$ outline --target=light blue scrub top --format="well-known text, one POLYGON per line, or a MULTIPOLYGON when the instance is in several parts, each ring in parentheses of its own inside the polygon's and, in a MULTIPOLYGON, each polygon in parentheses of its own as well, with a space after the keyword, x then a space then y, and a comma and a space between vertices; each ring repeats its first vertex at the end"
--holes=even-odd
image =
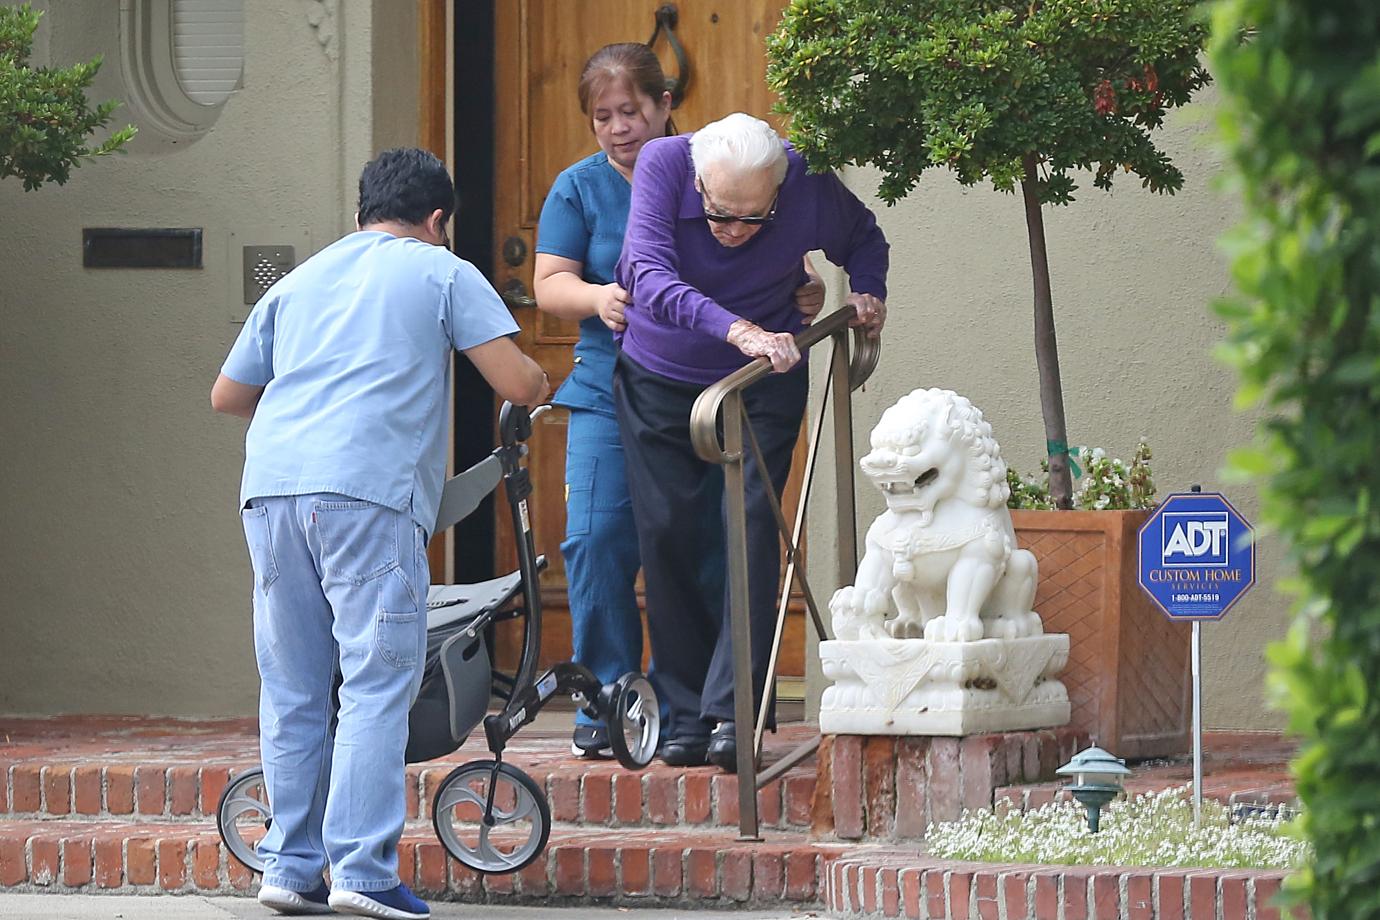
POLYGON ((372 502, 409 514, 429 535, 435 525, 446 462, 450 354, 519 331, 508 310, 481 272, 446 249, 379 231, 352 232, 310 258, 273 286, 255 306, 221 369, 224 375, 238 382, 265 388, 246 435, 246 457, 240 497, 242 505, 252 498, 330 492, 372 502))
MULTIPOLYGON (((595 285, 615 282, 615 269, 622 247, 631 198, 631 185, 609 162, 602 150, 568 167, 558 175, 546 199, 540 217, 536 251, 583 263, 582 280, 595 285)), ((616 352, 612 333, 597 315, 580 320, 580 337, 574 349, 574 369, 556 392, 553 403, 569 408, 588 409, 614 415, 611 386, 616 352)))

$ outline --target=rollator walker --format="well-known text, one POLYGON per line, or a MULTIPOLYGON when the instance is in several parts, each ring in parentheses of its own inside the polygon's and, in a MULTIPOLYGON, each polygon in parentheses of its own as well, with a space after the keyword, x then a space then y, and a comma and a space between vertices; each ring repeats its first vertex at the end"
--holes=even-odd
MULTIPOLYGON (((525 407, 504 403, 499 416, 500 446, 482 461, 444 483, 435 534, 468 517, 501 482, 509 505, 519 564, 517 571, 474 585, 432 585, 428 591, 426 655, 420 692, 409 713, 408 764, 428 761, 456 751, 481 722, 492 759, 471 760, 450 772, 436 790, 431 809, 434 830, 449 855, 479 874, 517 873, 543 853, 551 827, 550 809, 541 787, 522 770, 502 760, 507 742, 554 697, 567 694, 589 716, 607 724, 612 752, 625 769, 640 770, 652 761, 659 739, 659 705, 653 688, 643 673, 629 672, 606 686, 585 666, 565 661, 537 676, 542 614, 538 577, 547 561, 535 552, 527 500, 532 490, 525 459, 533 420, 550 408, 542 405, 530 414, 525 407), (510 675, 493 667, 490 658, 495 623, 515 619, 523 620, 523 642, 518 670, 510 675), (499 711, 488 714, 491 696, 503 703, 499 711)), ((217 828, 231 854, 253 871, 262 873, 265 864, 255 848, 273 819, 261 766, 237 775, 222 794, 217 811, 217 828)))

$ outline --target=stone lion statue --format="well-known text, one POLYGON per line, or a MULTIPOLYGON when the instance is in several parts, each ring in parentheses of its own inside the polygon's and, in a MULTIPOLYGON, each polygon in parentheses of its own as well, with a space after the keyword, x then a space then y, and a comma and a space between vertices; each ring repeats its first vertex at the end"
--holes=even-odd
POLYGON ((933 388, 914 390, 885 411, 870 436, 871 450, 860 462, 862 470, 883 494, 888 508, 870 527, 855 584, 837 590, 830 603, 833 627, 838 639, 923 638, 933 641, 967 642, 985 638, 1019 638, 1042 633, 1041 621, 1033 609, 1038 567, 1033 553, 1018 548, 1006 503, 1009 493, 1004 462, 981 411, 952 391, 933 388))

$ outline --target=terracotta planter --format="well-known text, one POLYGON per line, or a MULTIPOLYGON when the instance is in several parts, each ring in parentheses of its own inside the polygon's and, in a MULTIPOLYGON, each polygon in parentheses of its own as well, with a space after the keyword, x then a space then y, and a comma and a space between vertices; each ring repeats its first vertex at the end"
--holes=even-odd
POLYGON ((1069 633, 1071 650, 1068 668, 1059 676, 1067 688, 1072 707, 1071 725, 1089 734, 1093 742, 1123 758, 1137 759, 1181 754, 1191 749, 1190 624, 1171 622, 1146 596, 1137 583, 1137 532, 1150 511, 1012 511, 1019 543, 1037 556, 1040 576, 1035 605, 1049 633, 1069 633))

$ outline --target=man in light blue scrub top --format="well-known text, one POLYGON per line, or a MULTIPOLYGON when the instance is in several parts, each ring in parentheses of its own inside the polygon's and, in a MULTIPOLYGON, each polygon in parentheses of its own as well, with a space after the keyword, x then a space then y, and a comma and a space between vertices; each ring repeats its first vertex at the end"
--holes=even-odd
POLYGON ((451 349, 463 351, 501 398, 528 405, 546 398, 546 375, 508 338, 518 327, 479 270, 449 252, 445 228, 456 205, 453 184, 441 161, 419 149, 388 150, 366 166, 360 180, 358 230, 325 248, 272 287, 253 309, 211 392, 214 409, 249 418, 240 501, 254 577, 254 640, 261 681, 260 724, 262 760, 274 821, 257 850, 267 863, 258 900, 283 914, 344 912, 393 920, 421 920, 430 912, 397 878, 397 849, 405 818, 404 763, 408 711, 420 685, 429 574, 425 546, 436 518, 445 468, 451 349), (340 676, 338 723, 332 728, 332 683, 338 659, 340 676), (322 874, 328 864, 333 882, 328 892, 322 874))

